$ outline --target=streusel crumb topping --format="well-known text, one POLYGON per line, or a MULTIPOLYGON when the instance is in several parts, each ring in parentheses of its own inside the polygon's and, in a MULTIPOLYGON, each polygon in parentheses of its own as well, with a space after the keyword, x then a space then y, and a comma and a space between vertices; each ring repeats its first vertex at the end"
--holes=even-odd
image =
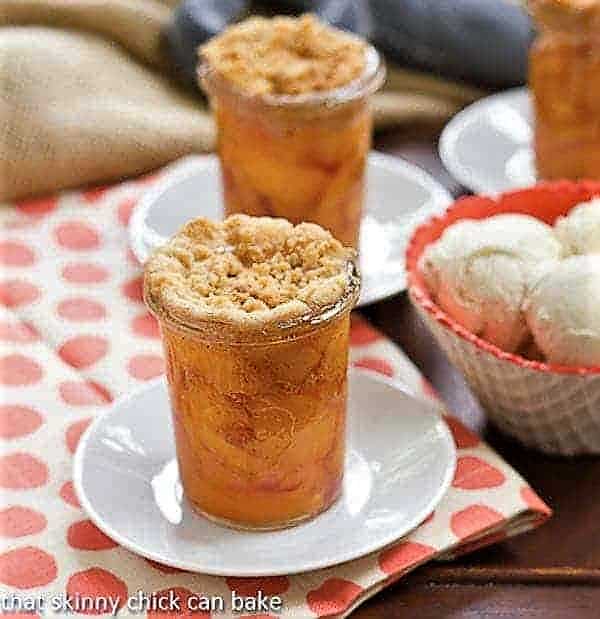
POLYGON ((359 38, 322 23, 312 15, 307 14, 297 18, 289 17, 262 18, 253 17, 228 28, 200 48, 201 57, 207 60, 211 67, 246 93, 254 95, 262 94, 295 95, 329 90, 345 86, 362 75, 366 65, 366 44, 359 38))
POLYGON ((328 232, 316 224, 304 223, 294 226, 288 220, 234 214, 221 223, 202 218, 189 222, 171 240, 152 255, 145 268, 145 295, 150 306, 172 318, 186 323, 209 319, 239 324, 269 323, 312 314, 335 304, 346 295, 352 278, 349 267, 355 251, 344 247, 328 232))

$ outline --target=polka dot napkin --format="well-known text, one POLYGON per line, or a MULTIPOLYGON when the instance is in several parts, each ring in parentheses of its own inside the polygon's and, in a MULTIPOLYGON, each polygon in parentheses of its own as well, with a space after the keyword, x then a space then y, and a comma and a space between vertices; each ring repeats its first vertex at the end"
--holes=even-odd
MULTIPOLYGON (((231 589, 251 596, 259 590, 268 595, 281 595, 284 602, 282 617, 344 616, 391 581, 428 560, 446 558, 530 529, 545 520, 551 512, 523 479, 495 453, 453 417, 446 417, 458 447, 458 467, 452 487, 434 513, 409 536, 383 551, 336 567, 297 576, 253 579, 219 578, 187 573, 146 561, 117 545, 94 526, 80 508, 71 483, 72 457, 78 441, 93 416, 104 411, 114 398, 164 372, 157 324, 142 304, 141 269, 127 247, 127 222, 138 197, 155 179, 147 178, 119 185, 24 202, 4 208, 0 214, 2 233, 0 244, 0 387, 2 391, 0 410, 0 490, 3 496, 0 514, 0 578, 3 594, 46 597, 63 594, 118 597, 122 603, 139 589, 148 593, 173 590, 181 596, 193 593, 228 596, 231 589)), ((354 365, 399 378, 415 390, 434 397, 417 371, 400 350, 357 316, 353 319, 351 359, 354 365)), ((130 616, 124 608, 118 616, 130 616)))

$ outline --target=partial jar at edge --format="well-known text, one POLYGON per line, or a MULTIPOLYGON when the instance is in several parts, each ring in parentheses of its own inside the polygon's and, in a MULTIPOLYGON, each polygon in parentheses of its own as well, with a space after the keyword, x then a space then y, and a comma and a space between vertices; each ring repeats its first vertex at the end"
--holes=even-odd
POLYGON ((346 296, 335 308, 326 310, 320 315, 252 337, 227 332, 221 324, 207 324, 199 330, 176 324, 150 306, 159 319, 166 360, 179 469, 185 495, 196 511, 212 520, 230 527, 253 530, 266 530, 288 527, 315 516, 330 507, 340 494, 344 470, 348 356, 350 312, 358 297, 359 281, 357 274, 352 276, 346 296))
POLYGON ((357 248, 364 201, 366 163, 371 144, 372 114, 368 98, 384 83, 385 69, 377 50, 368 46, 366 54, 367 61, 362 77, 341 88, 303 95, 248 95, 237 90, 204 61, 199 68, 200 81, 209 96, 217 123, 218 137, 217 146, 221 167, 226 215, 237 213, 259 216, 283 217, 296 224, 305 221, 316 223, 327 229, 343 244, 357 248))
POLYGON ((529 3, 539 31, 530 51, 529 75, 534 115, 534 140, 537 172, 540 179, 562 179, 600 178, 600 33, 600 12, 592 3, 580 9, 577 3, 561 2, 557 0, 538 0, 529 3))

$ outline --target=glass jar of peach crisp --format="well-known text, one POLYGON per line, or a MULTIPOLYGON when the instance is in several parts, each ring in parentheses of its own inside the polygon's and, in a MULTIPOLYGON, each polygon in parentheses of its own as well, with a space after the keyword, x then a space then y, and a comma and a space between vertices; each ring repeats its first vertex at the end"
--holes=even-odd
POLYGON ((538 35, 530 50, 530 84, 533 98, 536 166, 539 177, 544 179, 579 178, 600 178, 600 2, 593 0, 530 0, 529 5, 538 27, 538 35))
POLYGON ((226 214, 239 213, 283 217, 294 223, 305 221, 318 223, 346 245, 358 247, 365 183, 365 166, 371 142, 372 118, 368 97, 380 87, 384 79, 385 69, 377 51, 359 38, 322 24, 309 14, 299 18, 252 18, 228 29, 201 48, 199 75, 202 86, 209 96, 216 118, 226 214))
POLYGON ((360 289, 352 250, 345 248, 327 232, 312 223, 295 226, 284 220, 235 215, 218 224, 202 219, 190 222, 171 241, 152 256, 145 269, 145 301, 160 323, 166 360, 179 469, 185 495, 196 511, 219 523, 241 529, 275 529, 293 525, 326 510, 340 494, 344 468, 349 316, 360 289))

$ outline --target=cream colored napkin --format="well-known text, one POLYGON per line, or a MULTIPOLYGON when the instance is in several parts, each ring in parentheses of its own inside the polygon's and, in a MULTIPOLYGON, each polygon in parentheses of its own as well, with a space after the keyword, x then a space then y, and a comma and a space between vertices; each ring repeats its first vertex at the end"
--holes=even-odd
MULTIPOLYGON (((168 60, 161 44, 161 31, 170 20, 172 0, 53 0, 0 0, 0 200, 12 200, 78 186, 132 176, 158 167, 185 154, 211 150, 214 145, 214 128, 209 115, 198 99, 182 91, 168 79, 168 60)), ((387 126, 416 121, 441 123, 463 106, 480 95, 479 91, 408 71, 391 69, 386 92, 373 98, 377 126, 387 126)))
MULTIPOLYGON (((427 561, 446 559, 524 532, 542 523, 551 513, 525 480, 486 444, 450 414, 445 417, 457 445, 457 466, 452 486, 430 516, 409 535, 381 551, 329 568, 296 575, 246 579, 216 577, 186 572, 151 562, 124 549, 94 526, 79 504, 71 482, 73 454, 82 433, 94 416, 105 411, 113 398, 133 391, 164 372, 164 363, 158 325, 142 303, 141 268, 128 253, 127 220, 136 201, 161 177, 174 172, 166 169, 153 179, 130 181, 100 190, 64 193, 0 210, 0 229, 13 231, 10 280, 0 283, 0 385, 7 404, 2 412, 2 450, 0 484, 4 509, 0 557, 0 590, 8 597, 49 599, 61 594, 124 599, 140 590, 147 594, 172 589, 182 597, 187 593, 230 597, 230 588, 245 596, 280 595, 284 604, 279 619, 338 618, 348 616, 361 603, 427 561)), ((431 398, 432 389, 401 350, 358 316, 352 316, 350 363, 355 367, 382 373, 414 393, 431 398)), ((181 613, 135 613, 123 608, 117 617, 135 619, 190 616, 200 619, 206 615, 181 613)), ((227 612, 211 614, 213 619, 242 619, 227 602, 227 612)), ((137 439, 116 433, 115 442, 137 439)), ((74 613, 69 619, 90 619, 90 615, 74 613)), ((43 617, 58 619, 59 615, 47 613, 43 617)), ((406 608, 405 617, 418 615, 406 608)))

